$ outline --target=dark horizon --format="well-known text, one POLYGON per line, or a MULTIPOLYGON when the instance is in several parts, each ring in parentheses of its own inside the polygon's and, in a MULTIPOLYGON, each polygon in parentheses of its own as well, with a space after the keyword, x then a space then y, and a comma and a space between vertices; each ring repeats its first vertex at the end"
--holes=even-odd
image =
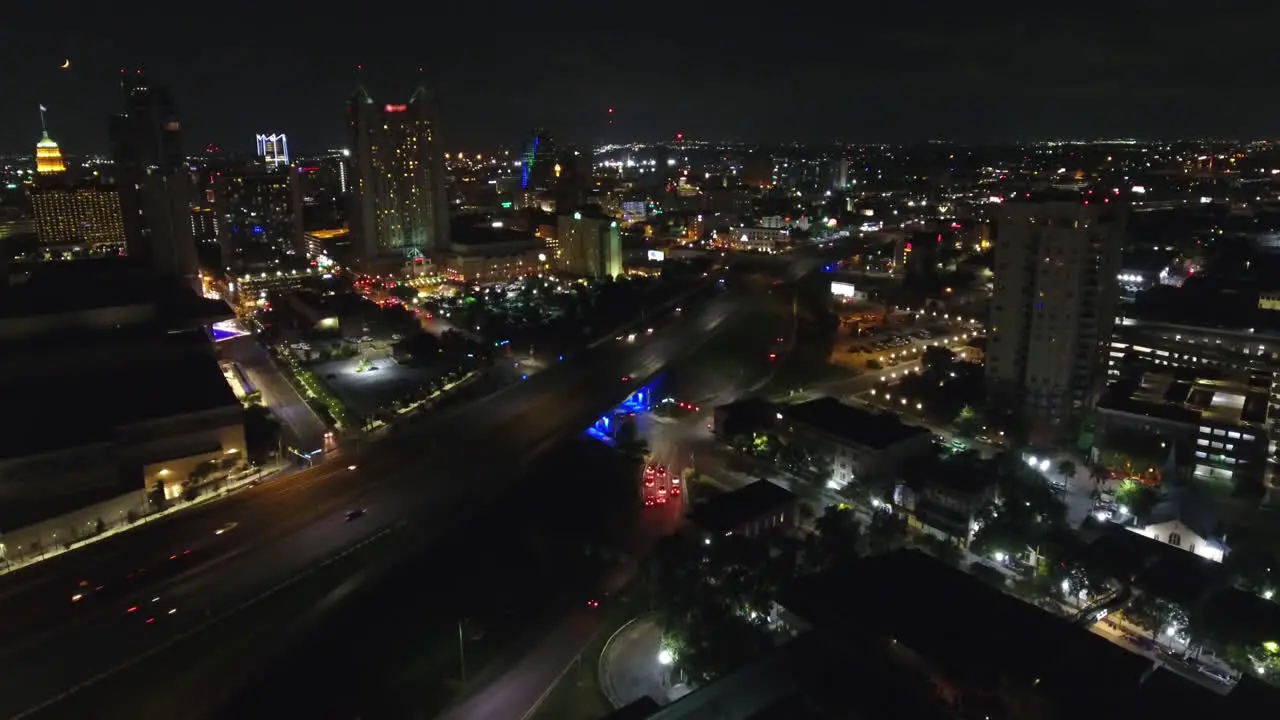
POLYGON ((415 84, 434 89, 442 105, 445 146, 453 150, 517 145, 533 126, 578 143, 673 137, 769 143, 900 142, 945 139, 959 142, 1104 137, 1265 137, 1272 133, 1280 100, 1258 91, 1274 67, 1265 33, 1280 11, 1271 7, 1253 15, 1227 8, 1210 17, 1114 7, 1101 14, 1079 6, 1014 15, 1008 2, 963 11, 910 2, 862 13, 796 8, 794 25, 766 35, 764 18, 739 14, 720 17, 709 8, 682 8, 680 14, 575 12, 562 8, 538 14, 516 3, 487 15, 465 9, 441 22, 423 10, 372 10, 358 17, 318 15, 313 6, 276 2, 269 14, 260 7, 231 2, 195 23, 174 18, 169 7, 155 4, 131 17, 86 18, 66 1, 11 8, 8 27, 0 30, 0 58, 21 71, 0 79, 4 151, 25 152, 40 138, 38 105, 47 105, 50 133, 72 155, 106 151, 107 117, 120 109, 117 77, 121 66, 145 68, 149 79, 172 89, 183 120, 187 153, 215 142, 227 151, 252 151, 255 132, 285 132, 295 154, 304 155, 344 143, 342 104, 357 83, 356 65, 365 65, 365 84, 376 99, 406 98, 415 84), (262 19, 249 34, 245 21, 262 19))

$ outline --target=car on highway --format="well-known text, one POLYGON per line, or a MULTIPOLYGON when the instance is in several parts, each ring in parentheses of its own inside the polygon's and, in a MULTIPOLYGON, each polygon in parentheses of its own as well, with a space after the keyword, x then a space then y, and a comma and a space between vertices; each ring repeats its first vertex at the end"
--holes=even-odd
POLYGON ((363 508, 355 508, 348 511, 345 515, 345 521, 350 522, 360 518, 366 514, 366 510, 363 508))
POLYGON ((670 495, 680 495, 681 491, 681 481, 680 477, 676 475, 672 475, 671 480, 670 495))
POLYGON ((193 550, 189 548, 170 554, 167 558, 152 565, 133 569, 118 577, 95 580, 83 579, 78 582, 70 597, 71 603, 80 605, 91 604, 128 595, 144 584, 164 580, 176 575, 192 565, 193 550))

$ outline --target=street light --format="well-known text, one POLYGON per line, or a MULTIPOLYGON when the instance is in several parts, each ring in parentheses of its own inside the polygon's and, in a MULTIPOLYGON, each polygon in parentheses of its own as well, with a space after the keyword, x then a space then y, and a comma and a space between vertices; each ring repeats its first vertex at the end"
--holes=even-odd
POLYGON ((669 666, 673 663, 674 659, 673 655, 670 650, 663 648, 658 654, 657 659, 659 664, 665 666, 669 666))

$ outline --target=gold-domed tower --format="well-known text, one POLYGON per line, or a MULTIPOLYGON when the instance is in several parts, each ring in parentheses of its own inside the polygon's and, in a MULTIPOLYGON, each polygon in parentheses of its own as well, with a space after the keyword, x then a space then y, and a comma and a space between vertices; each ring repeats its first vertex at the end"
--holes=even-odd
POLYGON ((66 168, 58 144, 50 138, 45 121, 46 108, 41 104, 40 109, 42 129, 42 137, 36 147, 36 172, 41 175, 47 175, 65 172, 66 168))

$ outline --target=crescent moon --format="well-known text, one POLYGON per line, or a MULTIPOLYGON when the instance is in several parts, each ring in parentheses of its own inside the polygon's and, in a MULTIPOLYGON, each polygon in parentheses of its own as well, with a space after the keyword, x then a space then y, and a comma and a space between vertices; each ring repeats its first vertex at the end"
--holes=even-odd
POLYGON ((69 58, 65 59, 63 63, 60 67, 63 69, 67 69, 71 66, 71 62, 69 58))

